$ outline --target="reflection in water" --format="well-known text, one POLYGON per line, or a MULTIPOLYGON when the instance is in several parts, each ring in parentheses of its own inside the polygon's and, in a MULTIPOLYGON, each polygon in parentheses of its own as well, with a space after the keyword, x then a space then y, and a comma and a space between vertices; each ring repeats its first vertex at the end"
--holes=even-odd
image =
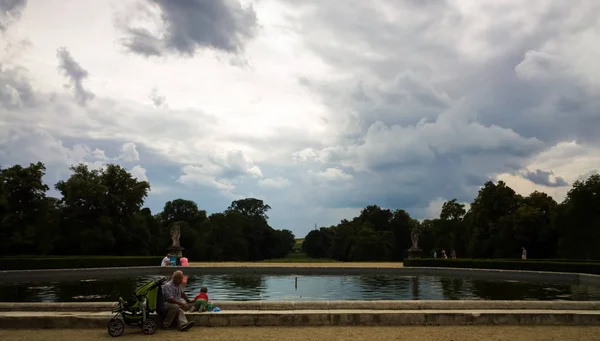
MULTIPOLYGON (((576 285, 545 283, 423 276, 363 275, 300 276, 294 275, 259 275, 208 274, 189 277, 185 290, 189 294, 195 296, 202 286, 208 286, 211 300, 236 300, 240 301, 257 300, 297 301, 306 300, 450 300, 473 299, 496 300, 600 300, 600 288, 580 284, 576 285)), ((161 276, 142 276, 129 278, 98 278, 75 281, 36 283, 0 283, 0 301, 9 302, 70 302, 117 301, 119 296, 128 298, 136 288, 161 276)))
POLYGON ((413 300, 419 300, 419 296, 420 292, 419 287, 419 278, 417 277, 413 277, 411 281, 412 297, 413 300))

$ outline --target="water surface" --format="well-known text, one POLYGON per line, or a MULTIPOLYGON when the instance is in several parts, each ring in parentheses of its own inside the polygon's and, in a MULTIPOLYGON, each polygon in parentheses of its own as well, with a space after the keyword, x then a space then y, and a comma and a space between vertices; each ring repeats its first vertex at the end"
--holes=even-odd
MULTIPOLYGON (((190 295, 197 294, 201 286, 208 286, 211 300, 249 301, 256 300, 278 301, 329 300, 576 300, 580 301, 593 300, 600 300, 600 288, 587 285, 491 280, 428 276, 364 275, 338 275, 322 276, 214 274, 190 276, 185 290, 190 295)), ((129 297, 136 287, 159 277, 155 276, 140 276, 125 278, 93 278, 75 281, 0 283, 0 301, 7 302, 82 302, 115 301, 120 296, 129 297)))

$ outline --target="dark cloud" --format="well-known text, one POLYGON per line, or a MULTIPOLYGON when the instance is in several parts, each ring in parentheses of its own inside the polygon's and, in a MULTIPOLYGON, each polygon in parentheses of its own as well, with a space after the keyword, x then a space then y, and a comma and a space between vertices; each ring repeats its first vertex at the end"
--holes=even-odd
MULTIPOLYGON (((499 174, 521 172, 534 156, 561 141, 600 142, 600 136, 595 132, 600 125, 600 102, 594 78, 585 72, 584 66, 593 67, 589 59, 577 59, 579 64, 570 60, 586 54, 585 38, 591 26, 600 28, 597 18, 600 6, 593 1, 579 1, 577 7, 561 2, 540 2, 534 5, 479 3, 469 11, 460 8, 456 2, 381 1, 376 4, 356 0, 340 6, 318 1, 302 2, 303 15, 292 20, 307 46, 340 75, 336 80, 314 77, 301 79, 301 83, 318 95, 334 114, 327 118, 333 133, 339 137, 337 143, 316 151, 325 167, 348 166, 356 170, 352 187, 328 191, 321 203, 340 206, 374 203, 418 211, 436 198, 472 200, 481 184, 499 174), (351 197, 347 193, 361 193, 351 197)), ((525 176, 547 186, 565 186, 565 178, 557 177, 552 183, 548 174, 538 171, 525 176)))
MULTIPOLYGON (((145 29, 126 26, 125 28, 127 37, 123 41, 124 46, 133 52, 147 56, 156 56, 171 52, 191 56, 200 48, 209 48, 232 53, 237 53, 242 51, 246 40, 254 37, 257 26, 257 20, 256 15, 252 7, 242 7, 237 0, 191 0, 183 1, 161 0, 145 0, 160 9, 160 21, 164 31, 158 36, 145 29)), ((150 11, 144 11, 147 16, 150 11)))
POLYGON ((558 176, 554 176, 553 172, 536 169, 538 170, 528 172, 523 175, 524 178, 529 180, 536 184, 545 186, 554 187, 560 187, 569 185, 563 178, 558 176))
POLYGON ((27 4, 27 0, 0 0, 0 32, 4 33, 13 22, 19 19, 27 4))
POLYGON ((25 70, 13 68, 7 68, 0 64, 0 109, 15 110, 28 107, 33 107, 36 103, 36 97, 28 79, 24 76, 25 70))
POLYGON ((78 62, 73 58, 67 48, 62 47, 57 50, 57 56, 59 60, 59 69, 64 76, 69 80, 70 84, 66 85, 67 88, 72 88, 77 102, 81 105, 86 105, 88 101, 92 100, 95 97, 93 93, 85 89, 83 85, 83 82, 89 75, 88 71, 82 68, 78 62))

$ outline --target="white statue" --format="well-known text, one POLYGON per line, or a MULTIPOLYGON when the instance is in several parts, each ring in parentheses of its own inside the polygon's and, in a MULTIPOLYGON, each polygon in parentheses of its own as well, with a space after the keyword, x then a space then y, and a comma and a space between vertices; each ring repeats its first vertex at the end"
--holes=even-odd
POLYGON ((172 227, 170 231, 170 233, 172 240, 172 247, 180 247, 180 240, 179 242, 180 236, 180 227, 178 223, 175 223, 172 227))
POLYGON ((414 228, 411 231, 411 235, 412 245, 411 249, 418 249, 418 241, 420 233, 420 232, 418 229, 414 228))

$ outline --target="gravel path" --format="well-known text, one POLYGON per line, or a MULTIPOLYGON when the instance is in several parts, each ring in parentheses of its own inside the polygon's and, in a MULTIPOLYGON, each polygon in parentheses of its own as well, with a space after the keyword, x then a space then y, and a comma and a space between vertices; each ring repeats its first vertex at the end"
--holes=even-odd
MULTIPOLYGON (((440 327, 429 326, 425 327, 290 327, 286 328, 274 327, 260 328, 256 327, 236 328, 223 327, 219 328, 195 328, 185 333, 160 330, 153 336, 143 335, 137 328, 127 328, 126 333, 121 337, 125 340, 151 340, 172 341, 191 340, 270 341, 345 341, 349 340, 356 341, 364 340, 373 341, 411 340, 424 341, 496 341, 500 340, 515 341, 553 341, 576 340, 580 341, 595 340, 600 340, 600 327, 524 326, 446 326, 440 327)), ((21 341, 35 341, 86 340, 86 341, 115 339, 110 337, 105 330, 70 330, 0 330, 0 340, 21 341)))
POLYGON ((361 267, 370 268, 374 267, 391 268, 399 268, 403 267, 403 263, 391 262, 332 262, 298 263, 258 262, 189 262, 190 266, 197 267, 326 267, 333 268, 356 267, 361 267))

